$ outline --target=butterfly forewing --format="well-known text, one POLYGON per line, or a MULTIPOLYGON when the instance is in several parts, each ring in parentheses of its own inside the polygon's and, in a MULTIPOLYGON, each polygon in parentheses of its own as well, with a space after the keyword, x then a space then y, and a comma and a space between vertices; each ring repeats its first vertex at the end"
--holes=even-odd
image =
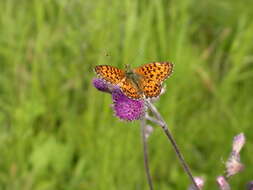
POLYGON ((124 71, 115 67, 107 65, 99 65, 95 67, 95 72, 102 78, 108 82, 109 82, 114 85, 116 85, 120 83, 125 76, 124 71))
POLYGON ((163 81, 172 73, 173 69, 173 64, 168 62, 152 62, 154 63, 149 63, 139 67, 138 66, 135 70, 134 68, 134 72, 144 77, 145 78, 149 79, 158 83, 163 81))

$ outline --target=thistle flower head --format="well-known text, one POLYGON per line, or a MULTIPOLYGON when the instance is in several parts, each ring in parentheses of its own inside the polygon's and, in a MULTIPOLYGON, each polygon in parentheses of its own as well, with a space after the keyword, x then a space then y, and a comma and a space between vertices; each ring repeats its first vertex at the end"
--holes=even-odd
POLYGON ((96 79, 93 79, 93 85, 99 90, 103 92, 107 92, 111 94, 112 96, 113 102, 113 106, 112 106, 116 116, 123 120, 129 121, 141 119, 145 112, 145 105, 144 100, 135 100, 128 97, 122 92, 118 86, 109 84, 102 79, 98 78, 94 78, 96 79))
POLYGON ((219 187, 219 189, 224 190, 231 190, 230 185, 229 184, 224 176, 220 176, 216 178, 216 181, 219 187))
POLYGON ((131 99, 126 96, 122 93, 120 89, 114 89, 112 93, 113 103, 114 101, 113 107, 116 116, 123 120, 127 120, 129 121, 141 119, 142 116, 144 115, 145 109, 144 101, 142 100, 137 100, 131 99))
POLYGON ((233 146, 232 151, 233 149, 234 154, 239 154, 241 150, 245 143, 245 137, 243 133, 239 133, 241 134, 236 135, 233 140, 233 146))
POLYGON ((232 151, 230 156, 226 163, 226 177, 229 177, 236 174, 240 172, 244 169, 244 165, 241 163, 240 158, 240 152, 242 148, 245 143, 245 137, 243 133, 239 133, 241 134, 235 136, 233 140, 232 151))
POLYGON ((226 176, 227 178, 240 172, 244 169, 244 165, 240 162, 240 157, 237 155, 231 155, 227 162, 226 163, 226 176))
POLYGON ((109 92, 110 93, 111 92, 109 86, 109 84, 105 81, 102 79, 98 78, 94 78, 92 82, 95 88, 96 88, 101 91, 105 92, 109 92))

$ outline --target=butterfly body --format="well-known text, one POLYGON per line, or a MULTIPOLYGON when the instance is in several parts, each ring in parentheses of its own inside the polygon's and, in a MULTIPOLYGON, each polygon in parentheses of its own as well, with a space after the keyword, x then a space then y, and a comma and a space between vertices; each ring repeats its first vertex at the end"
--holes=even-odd
POLYGON ((111 84, 119 86, 125 95, 129 97, 134 99, 149 98, 156 97, 160 94, 162 87, 162 82, 172 73, 173 69, 173 64, 168 62, 152 62, 154 63, 149 63, 131 70, 128 65, 125 70, 122 70, 112 66, 106 65, 99 65, 95 67, 95 71, 98 75, 98 76, 102 78, 111 84))
POLYGON ((144 77, 140 75, 135 72, 133 72, 135 71, 129 68, 131 67, 127 65, 126 67, 125 76, 126 80, 130 82, 133 86, 135 86, 136 89, 138 89, 139 93, 142 93, 141 86, 140 86, 142 78, 144 77))

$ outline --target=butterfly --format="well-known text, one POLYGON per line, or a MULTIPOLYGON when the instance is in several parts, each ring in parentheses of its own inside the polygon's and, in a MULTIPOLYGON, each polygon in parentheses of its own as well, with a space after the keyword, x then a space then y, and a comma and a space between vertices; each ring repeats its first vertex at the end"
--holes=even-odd
POLYGON ((128 97, 134 99, 152 98, 160 95, 163 81, 172 74, 173 70, 173 64, 169 62, 153 62, 151 63, 145 64, 141 66, 134 69, 130 69, 128 65, 125 70, 119 69, 119 68, 107 65, 99 65, 95 67, 95 71, 99 77, 110 83, 110 84, 119 86, 123 93, 128 97))

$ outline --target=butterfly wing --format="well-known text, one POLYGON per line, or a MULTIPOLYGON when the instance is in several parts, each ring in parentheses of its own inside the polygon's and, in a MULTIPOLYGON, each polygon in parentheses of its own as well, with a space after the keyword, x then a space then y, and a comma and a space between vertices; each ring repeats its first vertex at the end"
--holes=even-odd
POLYGON ((145 95, 145 96, 149 98, 156 97, 160 94, 162 86, 161 85, 164 80, 169 76, 170 76, 173 70, 173 64, 168 62, 152 62, 154 63, 149 63, 135 69, 133 71, 142 77, 141 82, 142 88, 145 95))
POLYGON ((125 75, 124 71, 115 67, 107 65, 99 65, 95 67, 95 71, 99 77, 100 77, 114 85, 116 85, 120 83, 125 76, 125 75))
POLYGON ((170 76, 173 70, 173 64, 169 62, 152 62, 154 63, 149 63, 139 67, 138 66, 135 70, 134 68, 134 72, 142 76, 144 76, 144 78, 147 78, 153 81, 159 82, 163 82, 168 76, 170 76))
POLYGON ((143 97, 142 92, 141 94, 137 87, 132 83, 130 79, 125 78, 120 85, 120 87, 123 92, 126 96, 131 98, 134 99, 139 99, 143 97))
POLYGON ((159 96, 161 92, 162 87, 161 84, 154 81, 149 81, 151 80, 144 79, 142 83, 143 87, 143 92, 145 96, 145 97, 150 98, 159 96))

